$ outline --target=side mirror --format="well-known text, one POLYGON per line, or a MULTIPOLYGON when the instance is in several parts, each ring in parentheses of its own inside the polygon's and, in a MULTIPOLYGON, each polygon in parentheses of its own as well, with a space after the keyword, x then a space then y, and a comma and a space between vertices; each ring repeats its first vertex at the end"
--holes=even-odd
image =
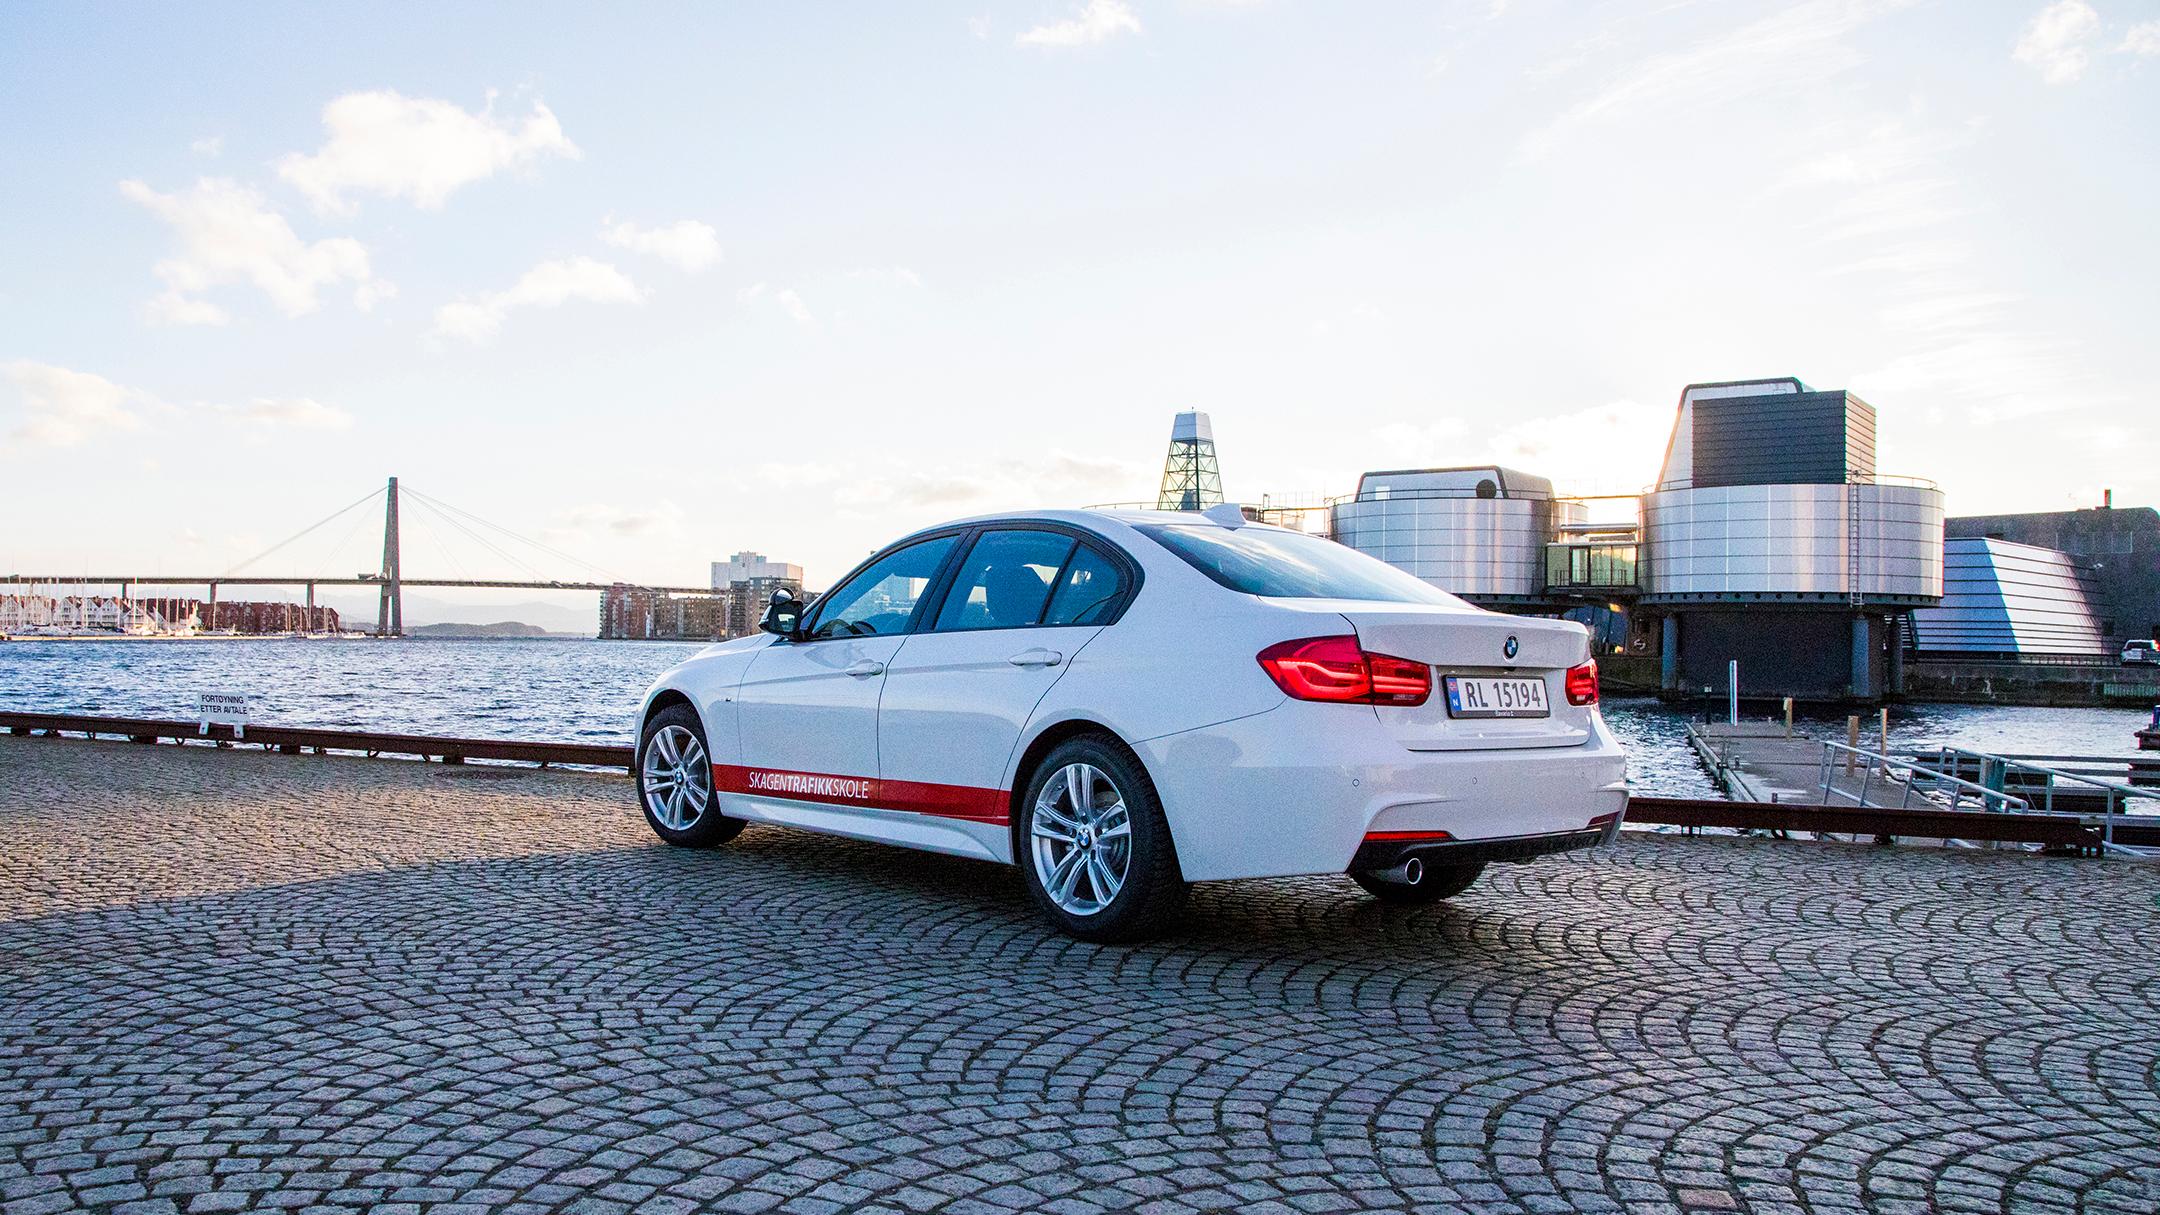
POLYGON ((774 592, 772 599, 761 620, 759 627, 763 631, 791 639, 798 637, 804 605, 789 591, 783 588, 774 592))

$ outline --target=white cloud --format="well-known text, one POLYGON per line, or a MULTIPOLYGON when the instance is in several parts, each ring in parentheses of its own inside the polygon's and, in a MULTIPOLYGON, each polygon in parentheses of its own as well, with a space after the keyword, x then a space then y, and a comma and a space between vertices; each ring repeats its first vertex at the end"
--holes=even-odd
POLYGON ((189 144, 190 150, 198 154, 213 157, 220 156, 224 144, 222 136, 209 136, 194 140, 189 144))
MULTIPOLYGON (((206 404, 172 405, 147 392, 122 386, 95 374, 20 359, 0 366, 7 380, 14 384, 26 415, 11 436, 32 442, 64 447, 116 432, 141 429, 145 414, 183 423, 220 419, 257 429, 277 427, 320 430, 348 430, 354 423, 351 413, 309 398, 256 398, 243 405, 206 404)), ((155 469, 155 460, 145 460, 145 469, 155 469)))
POLYGON ((814 317, 807 306, 795 290, 786 288, 775 291, 768 288, 767 283, 759 282, 738 290, 736 297, 739 303, 747 305, 769 299, 797 323, 806 326, 814 323, 814 317))
POLYGON ((2131 28, 2117 49, 2117 53, 2127 53, 2143 57, 2160 56, 2160 19, 2142 23, 2131 28))
POLYGON ((1620 121, 1641 113, 1699 104, 1728 106, 1741 97, 1786 89, 1818 86, 1824 78, 1858 65, 1863 56, 1846 42, 1847 34, 1915 0, 1807 0, 1746 24, 1628 67, 1602 88, 1525 137, 1518 149, 1518 160, 1541 159, 1562 136, 1581 126, 1620 121))
POLYGON ((2084 0, 2058 0, 2033 16, 2012 52, 2014 58, 2033 67, 2048 84, 2067 84, 2081 78, 2089 62, 2088 44, 2100 33, 2100 15, 2084 0))
POLYGON ((1315 318, 1308 327, 1309 335, 1320 340, 1342 334, 1353 334, 1371 330, 1387 321, 1384 311, 1368 301, 1360 301, 1341 312, 1332 312, 1315 318))
POLYGON ((329 138, 315 154, 292 153, 278 161, 278 174, 303 193, 319 212, 349 216, 357 209, 348 192, 407 199, 423 209, 437 209, 457 189, 505 170, 524 167, 548 155, 575 159, 581 155, 549 108, 536 100, 522 121, 509 122, 495 115, 493 91, 484 110, 473 114, 446 100, 406 97, 392 90, 350 93, 328 102, 321 115, 329 138))
POLYGON ((1097 44, 1123 33, 1139 34, 1142 28, 1138 18, 1122 0, 1087 0, 1077 13, 1066 20, 1041 24, 1016 35, 1015 43, 1026 46, 1069 47, 1097 44))
POLYGON ((1813 237, 1819 274, 1845 283, 1855 298, 1868 299, 1891 355, 1848 374, 1849 387, 1872 401, 1898 403, 1879 423, 1878 440, 1890 471, 1926 442, 1941 476, 1965 461, 1947 454, 1989 425, 2048 409, 2067 411, 2105 404, 2076 339, 2036 326, 2023 294, 1971 232, 1990 207, 1971 187, 1961 162, 1985 131, 1978 123, 1931 124, 1920 106, 1906 113, 1855 126, 1832 124, 1817 131, 1824 152, 1777 184, 1819 214, 1804 230, 1813 237), (1945 428, 1922 437, 1923 427, 1945 428))
POLYGON ((246 405, 222 410, 232 417, 245 423, 288 426, 303 429, 328 430, 350 430, 354 420, 348 412, 308 398, 257 398, 246 405))
POLYGON ((890 283, 908 287, 918 288, 923 285, 920 275, 909 267, 898 265, 883 267, 857 267, 846 272, 846 278, 861 281, 890 283))
POLYGON ((396 297, 398 290, 395 284, 386 280, 373 280, 359 286, 354 293, 354 303, 356 308, 363 312, 370 312, 379 302, 396 297))
POLYGON ((156 324, 221 326, 229 322, 229 313, 223 308, 206 300, 191 298, 178 291, 168 290, 150 300, 144 307, 146 317, 156 324))
POLYGON ((1383 425, 1373 430, 1371 451, 1386 452, 1386 467, 1402 467, 1416 465, 1439 466, 1461 464, 1467 454, 1463 440, 1469 427, 1460 418, 1446 417, 1423 423, 1396 422, 1383 425))
POLYGON ((712 226, 695 220, 682 220, 674 223, 646 229, 628 221, 604 223, 600 236, 606 243, 662 259, 687 272, 696 273, 720 263, 722 253, 716 231, 712 226))
POLYGON ((508 289, 442 305, 435 313, 435 334, 478 343, 496 334, 509 311, 520 308, 555 307, 574 300, 598 303, 638 303, 644 293, 615 266, 583 256, 541 263, 526 272, 508 289))
POLYGON ((201 293, 217 286, 246 282, 262 290, 279 310, 292 317, 316 310, 318 289, 344 282, 366 284, 372 279, 365 247, 346 237, 304 242, 259 193, 230 179, 206 178, 184 193, 161 194, 137 179, 120 183, 121 193, 172 226, 180 244, 178 254, 157 264, 155 271, 169 288, 147 308, 153 321, 178 324, 222 324, 227 319, 224 310, 199 298, 201 293))
POLYGON ((681 532, 686 515, 682 508, 672 502, 663 501, 631 509, 602 503, 579 505, 557 513, 543 534, 553 540, 572 540, 597 536, 620 537, 643 535, 671 535, 681 532))
POLYGON ((991 458, 962 467, 947 466, 918 468, 895 476, 885 465, 867 468, 852 462, 760 463, 750 470, 759 483, 798 491, 812 489, 844 512, 901 528, 952 514, 957 508, 995 509, 1077 505, 1146 493, 1151 499, 1160 466, 1149 462, 1095 457, 1054 450, 1046 454, 991 458))
POLYGON ((830 484, 848 477, 851 473, 848 467, 836 464, 810 461, 800 462, 775 462, 767 461, 754 466, 752 472, 755 477, 770 484, 795 487, 830 484))
POLYGON ((1642 486, 1612 482, 1616 470, 1629 477, 1651 478, 1659 466, 1674 417, 1672 404, 1646 404, 1630 400, 1616 401, 1552 417, 1524 421, 1497 431, 1489 442, 1493 458, 1506 465, 1552 479, 1562 490, 1572 492, 1632 492, 1642 486))
POLYGON ((4 365, 5 377, 14 384, 26 415, 10 436, 32 443, 60 446, 73 445, 102 432, 137 429, 142 422, 133 407, 154 402, 145 394, 116 384, 97 375, 26 360, 15 360, 4 365))

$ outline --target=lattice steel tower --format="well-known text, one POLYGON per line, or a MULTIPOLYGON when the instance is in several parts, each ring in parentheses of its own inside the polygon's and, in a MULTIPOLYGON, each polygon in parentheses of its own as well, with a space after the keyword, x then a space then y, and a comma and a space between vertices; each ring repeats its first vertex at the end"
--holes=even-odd
POLYGON ((1158 500, 1158 508, 1163 510, 1200 511, 1224 501, 1210 419, 1205 412, 1189 411, 1176 415, 1158 500))

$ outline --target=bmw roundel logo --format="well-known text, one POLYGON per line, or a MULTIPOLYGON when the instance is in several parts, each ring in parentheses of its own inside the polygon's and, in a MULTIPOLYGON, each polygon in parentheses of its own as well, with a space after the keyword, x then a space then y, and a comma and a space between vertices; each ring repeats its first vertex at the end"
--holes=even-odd
POLYGON ((1503 648, 1504 657, 1511 660, 1516 658, 1519 652, 1519 641, 1516 636, 1511 635, 1506 638, 1503 648))

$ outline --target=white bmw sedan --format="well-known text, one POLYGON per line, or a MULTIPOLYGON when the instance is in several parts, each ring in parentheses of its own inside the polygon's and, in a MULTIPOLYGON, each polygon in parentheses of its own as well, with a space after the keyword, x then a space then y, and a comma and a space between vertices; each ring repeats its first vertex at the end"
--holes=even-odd
POLYGON ((1206 513, 1058 511, 977 518, 925 530, 884 548, 810 605, 776 597, 759 635, 715 645, 663 675, 639 714, 639 798, 652 829, 671 845, 717 846, 753 822, 778 824, 1017 865, 1041 910, 1064 931, 1089 940, 1136 940, 1172 922, 1192 881, 1345 872, 1381 900, 1423 903, 1463 892, 1490 861, 1515 861, 1611 841, 1626 807, 1623 752, 1599 715, 1597 672, 1581 625, 1485 612, 1356 550, 1217 510, 1206 513))

